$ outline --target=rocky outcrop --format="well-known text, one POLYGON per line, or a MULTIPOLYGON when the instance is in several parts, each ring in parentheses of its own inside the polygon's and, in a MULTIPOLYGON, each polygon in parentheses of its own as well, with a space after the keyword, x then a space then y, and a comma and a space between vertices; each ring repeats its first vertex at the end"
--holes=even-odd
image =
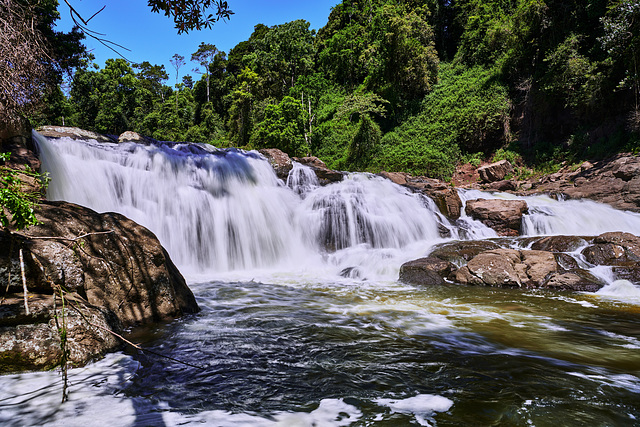
POLYGON ((501 160, 501 161, 486 165, 482 166, 478 168, 478 172, 480 176, 482 182, 488 183, 502 180, 508 175, 513 173, 514 169, 510 162, 506 160, 501 160))
POLYGON ((617 209, 640 212, 640 158, 630 154, 620 154, 613 158, 599 162, 593 163, 586 162, 577 169, 565 168, 554 174, 545 176, 537 181, 531 183, 529 190, 521 192, 520 194, 532 194, 547 193, 573 199, 589 199, 608 204, 617 209))
POLYGON ((629 233, 613 232, 594 237, 560 236, 537 237, 450 242, 438 246, 426 257, 403 264, 400 271, 400 280, 406 283, 421 285, 436 285, 451 282, 467 285, 573 291, 594 292, 604 286, 604 282, 583 268, 583 259, 594 265, 611 265, 616 279, 625 279, 640 285, 640 238, 629 233), (584 258, 574 259, 575 251, 584 247, 581 253, 584 258), (512 246, 539 248, 545 249, 517 249, 512 246))
POLYGON ((2 365, 4 370, 45 369, 58 363, 61 355, 59 325, 62 307, 60 296, 64 294, 71 363, 82 364, 117 347, 118 343, 108 331, 120 332, 127 327, 171 319, 183 314, 199 311, 196 301, 181 275, 152 232, 117 213, 99 214, 87 208, 64 202, 43 202, 36 213, 40 224, 20 233, 0 233, 0 290, 10 289, 0 307, 0 359, 13 362, 2 365), (23 254, 26 284, 29 296, 29 315, 22 301, 22 283, 19 256, 20 249, 23 254))
POLYGON ((262 149, 258 150, 267 160, 273 168, 277 176, 281 179, 286 182, 288 177, 289 172, 293 169, 293 164, 291 158, 287 154, 280 150, 275 148, 268 149, 262 149))
POLYGON ((465 211, 471 217, 482 222, 489 227, 493 228, 499 235, 508 236, 512 236, 519 235, 521 229, 522 215, 528 211, 528 207, 526 202, 522 200, 482 199, 475 199, 473 200, 468 200, 466 204, 465 211))
POLYGON ((99 142, 110 142, 112 143, 117 142, 117 138, 113 136, 93 132, 74 127, 56 126, 42 126, 36 130, 43 136, 57 138, 68 137, 73 139, 82 140, 88 140, 93 139, 99 142))
POLYGON ((420 285, 441 285, 446 283, 444 278, 449 276, 457 268, 451 263, 435 257, 425 257, 405 263, 401 266, 399 274, 399 281, 406 283, 420 285))
POLYGON ((292 159, 313 169, 321 185, 325 185, 329 184, 333 182, 338 182, 343 180, 344 176, 343 172, 333 170, 328 168, 325 163, 318 158, 313 156, 311 157, 305 157, 299 158, 295 157, 292 159))

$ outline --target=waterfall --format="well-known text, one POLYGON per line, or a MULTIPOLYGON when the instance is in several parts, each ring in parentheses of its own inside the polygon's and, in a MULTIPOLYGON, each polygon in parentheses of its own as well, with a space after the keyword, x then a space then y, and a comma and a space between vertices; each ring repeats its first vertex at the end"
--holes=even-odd
MULTIPOLYGON (((84 142, 63 138, 51 141, 34 132, 44 169, 52 176, 47 195, 50 200, 64 200, 86 206, 100 212, 112 211, 120 213, 145 226, 155 233, 180 268, 189 271, 224 271, 279 268, 289 272, 304 265, 327 263, 338 273, 357 258, 360 264, 367 264, 376 259, 399 265, 395 255, 389 255, 418 242, 422 243, 418 256, 439 239, 438 224, 444 221, 431 199, 411 193, 383 178, 364 174, 351 174, 343 182, 321 187, 311 168, 295 163, 286 184, 278 179, 267 161, 258 153, 234 149, 220 150, 208 145, 168 143, 153 144, 84 142)), ((386 264, 381 270, 390 271, 386 264)))

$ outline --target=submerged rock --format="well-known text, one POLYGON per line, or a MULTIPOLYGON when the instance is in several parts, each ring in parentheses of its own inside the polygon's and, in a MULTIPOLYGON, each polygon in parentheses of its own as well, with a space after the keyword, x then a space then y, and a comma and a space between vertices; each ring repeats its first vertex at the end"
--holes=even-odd
POLYGON ((55 320, 61 321, 61 291, 66 301, 67 335, 69 339, 70 361, 81 365, 120 345, 108 331, 120 333, 127 327, 171 319, 186 313, 198 312, 197 303, 183 278, 153 233, 122 215, 114 213, 99 214, 87 208, 64 202, 43 202, 35 212, 40 223, 19 234, 0 231, 0 289, 10 289, 0 308, 0 358, 12 362, 0 365, 2 371, 46 369, 60 362, 60 334, 55 320), (20 249, 23 255, 29 303, 33 302, 28 314, 22 302, 22 283, 19 256, 20 249))

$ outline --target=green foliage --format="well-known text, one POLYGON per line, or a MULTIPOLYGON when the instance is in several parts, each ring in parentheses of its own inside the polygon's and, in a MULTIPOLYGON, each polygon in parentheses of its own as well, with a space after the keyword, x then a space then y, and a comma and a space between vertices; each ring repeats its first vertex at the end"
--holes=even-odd
POLYGON ((286 95, 278 105, 268 105, 265 110, 265 115, 264 120, 257 124, 254 132, 251 138, 252 145, 257 148, 277 148, 287 153, 291 156, 303 156, 308 154, 309 148, 305 138, 305 131, 304 127, 305 119, 305 111, 300 101, 286 95))
MULTIPOLYGON (((23 192, 21 188, 22 183, 16 170, 4 166, 0 166, 0 225, 7 228, 12 222, 17 229, 22 229, 38 223, 34 210, 36 204, 37 196, 23 192)), ((8 161, 10 157, 10 153, 0 153, 0 162, 8 161)), ((23 173, 36 177, 40 176, 39 174, 25 170, 23 173)))
POLYGON ((522 158, 519 153, 508 149, 500 148, 494 154, 491 161, 496 162, 503 160, 509 161, 512 165, 516 165, 522 162, 522 158))
POLYGON ((364 170, 376 156, 380 147, 381 134, 380 127, 371 118, 368 114, 362 114, 360 120, 358 128, 355 134, 349 145, 348 154, 346 160, 346 164, 349 169, 360 170, 364 170))

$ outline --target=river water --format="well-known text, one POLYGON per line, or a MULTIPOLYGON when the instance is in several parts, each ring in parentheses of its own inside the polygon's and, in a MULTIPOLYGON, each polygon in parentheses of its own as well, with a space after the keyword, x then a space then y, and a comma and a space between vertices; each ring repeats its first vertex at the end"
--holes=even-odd
MULTIPOLYGON (((131 338, 150 350, 190 364, 131 350, 113 354, 98 362, 71 371, 70 400, 61 405, 61 376, 56 372, 0 376, 0 422, 4 425, 133 425, 306 426, 503 425, 526 426, 640 425, 640 285, 615 279, 606 267, 591 270, 609 284, 596 293, 558 293, 450 285, 427 288, 406 285, 396 281, 401 263, 426 255, 434 245, 453 239, 482 239, 496 237, 493 231, 465 216, 453 225, 440 215, 431 201, 375 176, 354 173, 340 183, 320 187, 306 168, 296 164, 286 184, 278 181, 267 162, 255 153, 182 144, 143 145, 82 143, 64 139, 51 143, 38 135, 43 165, 52 175, 48 198, 67 200, 101 211, 118 211, 145 225, 157 235, 187 279, 203 311, 167 324, 132 332, 131 338)), ((640 234, 640 216, 588 201, 556 201, 542 196, 526 198, 531 210, 522 223, 527 235, 563 234, 592 235, 618 230, 640 234)), ((462 199, 515 196, 470 191, 461 193, 462 199)))

